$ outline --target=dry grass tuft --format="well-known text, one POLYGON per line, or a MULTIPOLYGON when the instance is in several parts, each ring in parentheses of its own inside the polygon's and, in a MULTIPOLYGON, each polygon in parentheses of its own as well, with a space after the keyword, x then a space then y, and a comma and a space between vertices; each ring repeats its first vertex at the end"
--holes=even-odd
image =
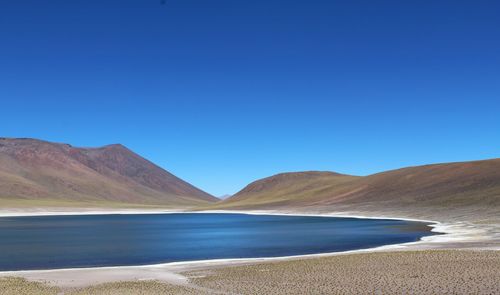
POLYGON ((0 294, 5 295, 29 295, 33 294, 42 295, 54 295, 60 292, 58 288, 49 286, 39 282, 33 282, 22 278, 12 277, 6 277, 4 278, 0 278, 0 294))

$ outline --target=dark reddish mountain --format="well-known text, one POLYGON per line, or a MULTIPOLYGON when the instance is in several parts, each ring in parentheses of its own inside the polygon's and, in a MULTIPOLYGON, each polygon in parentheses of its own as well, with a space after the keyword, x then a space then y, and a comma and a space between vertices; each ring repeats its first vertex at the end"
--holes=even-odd
POLYGON ((173 206, 187 206, 198 205, 217 201, 218 199, 184 181, 119 144, 110 145, 98 148, 80 148, 65 144, 54 143, 33 139, 22 139, 0 138, 0 202, 7 204, 14 204, 26 201, 35 205, 69 203, 95 204, 100 203, 104 205, 143 204, 173 206))

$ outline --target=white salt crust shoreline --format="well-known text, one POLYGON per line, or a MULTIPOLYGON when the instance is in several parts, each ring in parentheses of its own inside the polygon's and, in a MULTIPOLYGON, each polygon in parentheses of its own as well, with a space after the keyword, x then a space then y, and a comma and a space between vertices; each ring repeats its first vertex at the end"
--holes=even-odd
POLYGON ((35 210, 31 211, 0 211, 0 217, 47 216, 94 215, 127 214, 162 214, 185 213, 208 213, 262 215, 336 217, 370 219, 380 219, 401 220, 428 223, 432 232, 441 233, 441 235, 427 236, 418 241, 406 243, 388 245, 371 248, 336 252, 276 257, 224 259, 219 259, 164 263, 147 265, 56 269, 17 271, 6 271, 0 272, 0 277, 12 276, 23 277, 29 280, 40 281, 45 281, 61 287, 80 287, 108 282, 131 280, 157 280, 173 284, 184 285, 189 284, 188 279, 177 273, 190 269, 208 267, 206 268, 252 263, 323 257, 360 253, 366 253, 383 251, 402 250, 434 249, 433 245, 443 245, 461 242, 476 242, 487 241, 489 238, 486 232, 469 223, 442 223, 437 221, 408 218, 400 218, 380 216, 353 215, 341 212, 333 213, 307 213, 272 211, 231 211, 221 210, 199 211, 165 210, 102 210, 60 211, 35 210))

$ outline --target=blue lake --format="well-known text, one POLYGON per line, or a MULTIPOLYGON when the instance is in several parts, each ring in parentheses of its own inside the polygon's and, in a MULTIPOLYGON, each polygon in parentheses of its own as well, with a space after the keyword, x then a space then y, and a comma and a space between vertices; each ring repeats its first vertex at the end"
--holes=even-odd
POLYGON ((432 235, 431 228, 425 223, 394 220, 383 220, 343 218, 231 214, 202 213, 180 214, 100 215, 66 216, 14 217, 0 217, 0 270, 20 270, 155 264, 160 263, 211 259, 238 258, 274 257, 353 250, 400 243, 417 241, 424 236, 432 235))

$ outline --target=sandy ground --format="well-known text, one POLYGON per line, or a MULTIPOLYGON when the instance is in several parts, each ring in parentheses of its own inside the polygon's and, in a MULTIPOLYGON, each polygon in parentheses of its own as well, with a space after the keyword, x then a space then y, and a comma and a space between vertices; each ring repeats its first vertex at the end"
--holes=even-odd
MULTIPOLYGON (((404 293, 428 294, 451 293, 500 294, 500 248, 498 224, 495 219, 482 223, 451 218, 446 218, 450 221, 434 221, 434 230, 446 234, 426 238, 418 242, 349 252, 276 258, 219 260, 140 266, 13 272, 0 272, 0 277, 21 277, 29 281, 10 279, 10 285, 0 282, 0 294, 54 294, 62 294, 150 294, 280 294, 371 293, 379 294, 404 293), (24 285, 50 291, 6 293, 24 285), (44 283, 34 287, 35 281, 44 283), (442 249, 469 249, 459 251, 442 249), (361 281, 370 282, 363 285, 361 281)), ((0 216, 81 214, 111 214, 164 213, 179 212, 174 210, 131 210, 81 209, 77 211, 68 208, 55 210, 0 210, 0 216)), ((264 211, 249 213, 256 214, 291 214, 390 218, 432 221, 433 215, 413 216, 406 214, 412 218, 403 218, 378 212, 317 212, 299 213, 291 210, 278 212, 264 211)))
POLYGON ((267 262, 247 265, 208 267, 198 266, 189 271, 185 270, 182 274, 189 279, 189 283, 177 285, 158 281, 140 280, 100 284, 89 287, 54 287, 47 283, 34 282, 17 278, 0 278, 0 293, 8 295, 21 294, 121 294, 142 294, 146 295, 167 294, 500 294, 500 251, 484 250, 423 250, 349 254, 328 257, 294 260, 267 262))
POLYGON ((228 267, 212 271, 200 271, 188 273, 194 284, 212 289, 239 294, 400 294, 500 294, 500 251, 467 251, 447 250, 431 251, 420 251, 388 252, 343 255, 331 257, 266 263, 247 266, 228 267))

